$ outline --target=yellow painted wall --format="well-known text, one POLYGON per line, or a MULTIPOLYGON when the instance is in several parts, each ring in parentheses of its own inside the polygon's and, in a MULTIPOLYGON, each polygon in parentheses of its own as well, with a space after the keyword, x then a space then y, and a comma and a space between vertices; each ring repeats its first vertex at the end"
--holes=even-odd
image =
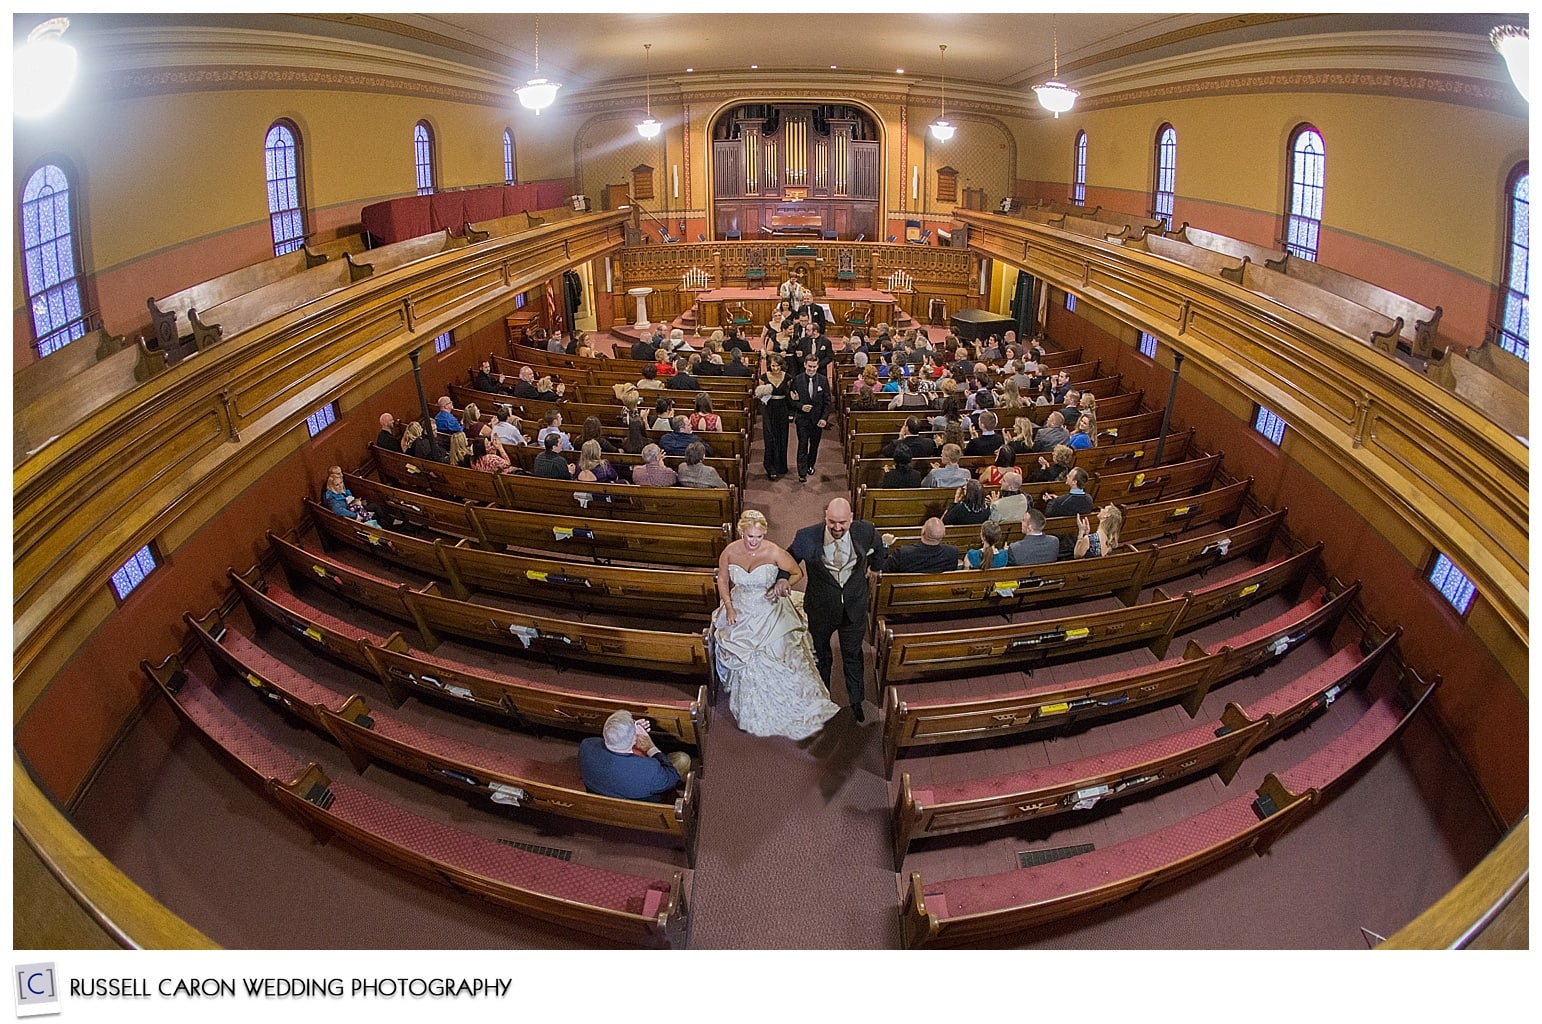
POLYGON ((1409 98, 1323 93, 1288 93, 1173 100, 1068 115, 1034 122, 1024 133, 1018 178, 1070 183, 1075 132, 1088 131, 1088 187, 1150 192, 1156 130, 1170 121, 1178 132, 1177 192, 1179 204, 1188 196, 1277 217, 1284 201, 1287 139, 1295 125, 1310 122, 1323 134, 1327 158, 1324 228, 1367 238, 1422 255, 1482 280, 1496 280, 1504 226, 1502 193, 1507 172, 1526 155, 1527 125, 1518 118, 1479 108, 1409 98))

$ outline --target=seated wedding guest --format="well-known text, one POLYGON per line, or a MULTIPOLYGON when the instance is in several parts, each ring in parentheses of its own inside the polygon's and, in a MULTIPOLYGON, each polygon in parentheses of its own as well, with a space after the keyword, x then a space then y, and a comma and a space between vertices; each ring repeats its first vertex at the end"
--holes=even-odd
POLYGON ((652 742, 646 719, 634 720, 631 714, 623 710, 614 713, 605 720, 601 736, 587 737, 579 743, 579 769, 586 791, 604 796, 624 799, 672 802, 676 790, 691 767, 690 756, 682 751, 665 754, 652 742))
POLYGON ((651 363, 659 346, 651 335, 643 334, 631 347, 630 353, 631 359, 637 362, 651 363))
POLYGON ((1083 392, 1078 407, 1078 415, 1092 415, 1095 421, 1096 417, 1097 397, 1090 392, 1083 392))
POLYGON ((885 534, 882 539, 888 552, 882 571, 886 573, 932 573, 953 571, 959 565, 959 554, 955 546, 945 543, 946 532, 943 521, 932 516, 923 525, 919 542, 896 547, 894 534, 885 534))
POLYGON ((526 365, 520 369, 518 379, 514 386, 514 395, 519 398, 547 401, 559 401, 565 393, 566 383, 554 383, 552 375, 544 375, 537 381, 533 367, 526 365))
POLYGON ((742 337, 737 327, 730 326, 723 340, 723 348, 725 352, 738 351, 742 353, 750 352, 752 348, 749 339, 742 337))
POLYGON ((998 419, 995 413, 990 410, 986 410, 979 415, 978 432, 964 448, 963 454, 968 456, 993 455, 1005 441, 996 431, 998 419))
POLYGON ((437 443, 435 438, 424 431, 422 424, 415 421, 408 424, 404 430, 402 441, 404 452, 414 458, 443 463, 448 462, 448 450, 437 443))
POLYGON ((546 346, 548 352, 554 354, 567 354, 567 344, 560 332, 554 332, 548 340, 546 346))
POLYGON ((1003 532, 1000 522, 989 520, 981 525, 981 547, 965 551, 964 560, 966 568, 985 569, 1003 568, 1009 564, 1009 554, 1003 543, 1003 532))
POLYGON ((857 394, 866 391, 876 391, 879 385, 877 368, 873 366, 867 366, 853 382, 850 392, 857 394))
POLYGON ((1026 403, 1022 399, 1019 386, 1015 378, 1008 376, 1002 383, 1002 397, 995 407, 1002 410, 1016 410, 1026 407, 1026 403))
POLYGON ((936 457, 941 449, 933 433, 928 431, 926 422, 920 416, 912 415, 907 418, 900 428, 899 435, 895 442, 884 446, 879 454, 885 457, 892 457, 902 446, 908 450, 913 459, 924 459, 936 457))
POLYGON ((710 393, 701 392, 696 395, 694 402, 694 410, 690 417, 691 431, 721 432, 722 428, 721 417, 713 411, 710 393))
POLYGON ((1065 406, 1061 411, 1064 424, 1071 425, 1076 423, 1081 413, 1079 408, 1081 395, 1080 391, 1073 387, 1066 393, 1064 401, 1065 406))
POLYGON ((328 509, 339 516, 377 527, 381 525, 377 518, 380 508, 372 503, 367 503, 353 495, 344 482, 342 469, 338 466, 330 466, 321 495, 321 502, 328 509))
POLYGON ((641 453, 644 461, 642 465, 634 467, 632 471, 632 483, 644 486, 675 486, 678 482, 678 477, 675 471, 664 465, 662 449, 656 444, 650 443, 644 447, 641 453))
POLYGON ((674 399, 662 396, 656 400, 650 429, 668 431, 672 428, 675 411, 675 404, 674 399))
POLYGON ((650 362, 643 365, 640 379, 634 384, 639 391, 652 390, 659 390, 665 388, 665 383, 658 379, 658 370, 654 363, 650 362))
POLYGON ((485 472, 507 473, 512 471, 512 466, 508 459, 492 451, 485 440, 479 436, 471 440, 471 468, 485 472))
MULTIPOLYGON (((988 488, 1000 487, 1007 473, 1016 466, 1016 453, 1012 448, 1005 444, 997 450, 993 463, 980 469, 977 476, 982 485, 988 488)), ((1011 516, 1015 520, 1021 516, 1011 516)))
POLYGON ((448 460, 451 465, 462 467, 469 467, 471 460, 471 449, 467 434, 463 431, 448 435, 448 460))
POLYGON ((999 493, 990 502, 991 510, 989 519, 996 521, 1007 522, 1019 521, 1029 508, 1029 498, 1021 492, 1022 479, 1020 473, 1014 469, 1006 472, 1001 480, 999 493))
POLYGON ((670 331, 668 347, 671 355, 681 352, 689 352, 693 351, 692 347, 685 338, 683 329, 679 328, 675 328, 670 331))
POLYGON ((919 378, 914 374, 905 379, 904 388, 898 391, 888 405, 889 410, 897 409, 926 408, 930 403, 928 398, 919 391, 919 378))
POLYGON ((706 448, 701 441, 694 441, 685 448, 684 462, 676 471, 679 484, 688 487, 727 487, 728 485, 714 468, 705 464, 706 448))
POLYGON ((564 451, 573 451, 573 446, 567 433, 561 430, 562 420, 561 413, 556 410, 550 410, 542 415, 542 426, 538 432, 535 441, 536 445, 545 445, 548 436, 554 436, 558 438, 559 450, 564 451))
POLYGON ((958 465, 962 449, 956 444, 948 443, 943 445, 941 453, 942 464, 932 469, 923 480, 922 487, 957 487, 971 481, 969 471, 958 465))
POLYGON ((483 422, 479 407, 474 403, 467 403, 463 411, 464 419, 464 428, 469 440, 480 437, 485 439, 492 435, 490 426, 483 422))
POLYGON ((1034 426, 1030 416, 1024 415, 1016 418, 1013 423, 1009 437, 1004 446, 1012 449, 1020 459, 1033 451, 1034 426))
POLYGON ((1035 432, 1033 450, 1039 452, 1051 452, 1056 445, 1065 444, 1071 435, 1064 425, 1064 418, 1058 410, 1049 414, 1044 424, 1035 432))
POLYGON ((614 483, 619 481, 619 475, 615 467, 604 458, 598 441, 592 439, 584 442, 581 447, 579 460, 572 468, 575 478, 582 482, 614 483))
POLYGON ((884 474, 880 484, 881 488, 921 487, 924 476, 922 472, 914 467, 912 458, 908 448, 901 446, 896 449, 893 459, 893 467, 884 474))
POLYGON ((621 447, 607 438, 603 434, 603 427, 599 416, 593 414, 584 420, 579 444, 580 448, 588 441, 595 441, 600 450, 607 453, 616 453, 621 451, 621 447))
POLYGON ((464 428, 461 422, 453 412, 453 404, 449 396, 441 396, 437 401, 437 411, 434 417, 435 426, 441 435, 447 435, 463 432, 464 428))
POLYGON ((521 422, 510 405, 501 405, 497 412, 497 419, 493 426, 493 433, 504 446, 512 445, 523 445, 527 442, 520 429, 521 422))
POLYGON ((700 383, 694 374, 690 372, 689 360, 682 356, 674 360, 675 372, 666 383, 667 389, 696 391, 700 390, 700 383))
POLYGON ((473 386, 476 390, 499 394, 512 394, 511 389, 504 384, 506 375, 501 373, 493 374, 490 359, 484 359, 474 377, 473 386))
POLYGON ((942 518, 943 525, 974 525, 982 523, 990 518, 990 506, 986 499, 984 489, 977 480, 971 479, 956 491, 953 504, 947 509, 942 518))
POLYGON ((629 412, 623 409, 623 415, 627 428, 627 436, 622 445, 622 451, 631 454, 640 454, 649 442, 643 415, 634 409, 629 412))
MULTIPOLYGON (((964 448, 968 442, 969 438, 965 431, 965 426, 963 422, 950 422, 940 434, 934 434, 934 438, 940 445, 953 444, 958 446, 961 457, 964 448)), ((973 424, 969 423, 969 429, 973 430, 973 424)))
POLYGON ((1089 478, 1086 470, 1080 467, 1072 467, 1067 474, 1066 480, 1070 487, 1069 492, 1063 496, 1057 497, 1047 492, 1042 496, 1046 504, 1044 512, 1046 518, 1050 518, 1089 514, 1094 508, 1091 498, 1083 491, 1089 478))
POLYGON ((596 353, 591 342, 584 338, 580 338, 574 347, 573 355, 583 358, 596 358, 596 353))
POLYGON ((931 418, 931 425, 935 430, 944 431, 949 424, 962 424, 963 420, 962 406, 957 396, 955 384, 955 392, 951 394, 944 393, 939 407, 940 411, 938 415, 931 418))
POLYGON ((1082 414, 1077 423, 1077 431, 1071 435, 1066 444, 1075 450, 1085 450, 1095 446, 1096 425, 1094 416, 1090 414, 1082 414))
POLYGON ((1123 520, 1122 509, 1110 503, 1098 511, 1098 524, 1096 530, 1091 529, 1089 521, 1085 515, 1077 515, 1078 534, 1073 551, 1076 558, 1103 557, 1113 553, 1119 546, 1123 520))
POLYGON ((1074 462, 1075 450, 1064 444, 1056 446, 1051 456, 1047 459, 1042 454, 1037 457, 1038 466, 1027 479, 1033 483, 1053 482, 1063 482, 1074 462))
POLYGON ((671 431, 660 438, 659 443, 666 456, 683 456, 687 447, 693 443, 702 443, 708 457, 712 454, 710 446, 696 438, 692 432, 690 421, 687 417, 680 415, 673 418, 671 431))
POLYGON ((659 348, 655 354, 654 366, 658 376, 666 379, 676 373, 673 360, 667 348, 659 348))
POLYGON ((744 361, 742 349, 736 348, 729 350, 729 360, 723 369, 722 375, 728 377, 750 378, 754 376, 753 372, 744 361))
POLYGON ((403 449, 395 434, 396 421, 391 413, 387 412, 381 414, 379 420, 380 430, 375 444, 385 450, 401 453, 403 449))
POLYGON ((559 452, 562 435, 556 431, 546 435, 541 442, 543 449, 535 458, 533 468, 534 475, 545 478, 567 480, 572 479, 568 462, 559 452))
POLYGON ((1058 537, 1043 534, 1046 516, 1031 507, 1022 519, 1023 538, 1007 547, 1010 565, 1022 566, 1053 563, 1059 559, 1060 543, 1058 537))

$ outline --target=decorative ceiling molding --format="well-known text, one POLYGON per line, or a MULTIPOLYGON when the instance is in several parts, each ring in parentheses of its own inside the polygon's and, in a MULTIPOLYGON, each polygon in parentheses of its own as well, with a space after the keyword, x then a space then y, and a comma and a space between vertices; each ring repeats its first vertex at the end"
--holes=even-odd
POLYGON ((1501 83, 1453 76, 1385 71, 1332 70, 1328 71, 1296 71, 1234 75, 1151 86, 1082 98, 1078 103, 1077 110, 1096 110, 1166 100, 1265 92, 1320 92, 1388 96, 1439 101, 1512 113, 1523 105, 1513 89, 1501 83))

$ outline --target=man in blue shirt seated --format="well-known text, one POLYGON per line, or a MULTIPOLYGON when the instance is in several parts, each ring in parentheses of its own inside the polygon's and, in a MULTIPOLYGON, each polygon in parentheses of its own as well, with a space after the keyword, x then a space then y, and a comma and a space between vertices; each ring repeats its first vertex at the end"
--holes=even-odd
POLYGON ((680 750, 666 755, 652 741, 647 720, 636 720, 626 711, 618 710, 606 719, 601 736, 585 738, 579 745, 579 769, 586 791, 600 795, 625 799, 669 802, 682 779, 690 770, 690 756, 680 750))
POLYGON ((1051 518, 1090 514, 1093 508, 1092 498, 1083 491, 1089 479, 1086 470, 1080 467, 1073 467, 1067 474, 1067 482, 1070 486, 1068 493, 1058 497, 1049 492, 1044 492, 1043 499, 1046 503, 1044 514, 1046 518, 1051 518))
POLYGON ((464 433, 464 428, 459 419, 455 416, 451 399, 447 396, 442 396, 437 401, 438 410, 434 418, 436 427, 441 434, 464 433))
POLYGON ((699 443, 704 446, 706 457, 712 457, 712 451, 709 445, 695 437, 690 427, 690 420, 684 416, 675 416, 671 422, 672 430, 661 437, 658 443, 665 455, 682 456, 691 443, 699 443))

